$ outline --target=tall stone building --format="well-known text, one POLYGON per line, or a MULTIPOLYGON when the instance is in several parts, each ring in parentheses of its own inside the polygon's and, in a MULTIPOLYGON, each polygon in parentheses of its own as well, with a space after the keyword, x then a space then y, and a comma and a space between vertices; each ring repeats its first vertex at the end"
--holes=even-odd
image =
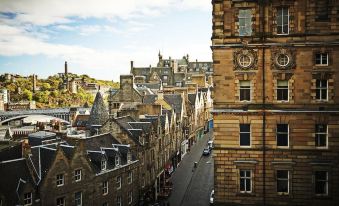
POLYGON ((338 77, 339 63, 339 30, 338 15, 339 1, 319 0, 274 0, 270 1, 236 0, 212 0, 213 8, 213 26, 212 43, 214 75, 214 122, 215 148, 214 152, 215 170, 215 200, 216 204, 241 205, 339 205, 339 166, 338 162, 339 144, 339 85, 338 77))

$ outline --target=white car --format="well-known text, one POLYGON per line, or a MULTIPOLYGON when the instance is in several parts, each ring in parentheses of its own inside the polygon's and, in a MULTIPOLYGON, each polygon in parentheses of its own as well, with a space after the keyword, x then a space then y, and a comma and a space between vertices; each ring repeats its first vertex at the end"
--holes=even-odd
POLYGON ((211 149, 213 149, 213 140, 209 140, 211 141, 208 141, 208 147, 211 149))
POLYGON ((214 201, 214 190, 212 190, 210 196, 210 205, 213 205, 214 201))

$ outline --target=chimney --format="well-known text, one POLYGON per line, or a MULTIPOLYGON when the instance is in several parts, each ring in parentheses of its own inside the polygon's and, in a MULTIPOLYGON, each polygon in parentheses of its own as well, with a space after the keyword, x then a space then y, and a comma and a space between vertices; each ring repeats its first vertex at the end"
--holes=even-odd
POLYGON ((37 75, 33 74, 33 93, 35 93, 37 88, 36 89, 37 79, 37 75))
POLYGON ((157 94, 157 98, 158 100, 162 100, 163 98, 163 91, 161 90, 159 90, 157 94))
POLYGON ((132 61, 130 61, 131 72, 134 66, 134 62, 132 61))
POLYGON ((64 70, 65 68, 65 76, 69 75, 68 74, 67 61, 65 61, 64 70))

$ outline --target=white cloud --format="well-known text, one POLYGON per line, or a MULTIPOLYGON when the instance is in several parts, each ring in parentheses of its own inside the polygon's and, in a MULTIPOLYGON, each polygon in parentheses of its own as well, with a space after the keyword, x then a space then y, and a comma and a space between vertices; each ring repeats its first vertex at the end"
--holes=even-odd
POLYGON ((122 0, 53 0, 2 0, 0 3, 0 12, 10 13, 14 13, 17 15, 15 19, 23 23, 31 23, 35 25, 47 25, 59 23, 65 24, 70 22, 72 17, 89 18, 89 17, 98 18, 115 18, 117 17, 125 19, 129 17, 141 15, 143 16, 154 15, 158 15, 167 10, 174 8, 197 9, 205 9, 210 7, 210 2, 207 0, 122 0))

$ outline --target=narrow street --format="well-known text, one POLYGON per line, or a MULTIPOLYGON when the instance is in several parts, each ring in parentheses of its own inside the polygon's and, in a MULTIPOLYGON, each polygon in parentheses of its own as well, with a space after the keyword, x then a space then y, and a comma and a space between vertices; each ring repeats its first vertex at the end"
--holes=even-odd
POLYGON ((208 156, 202 156, 203 149, 207 147, 207 143, 210 138, 212 138, 212 131, 208 132, 210 133, 205 134, 204 138, 197 142, 191 149, 190 153, 186 154, 181 162, 179 166, 171 178, 173 185, 173 190, 171 195, 168 200, 171 205, 178 206, 182 205, 183 206, 209 205, 209 199, 210 193, 213 187, 213 169, 214 167, 212 159, 212 153, 208 156), (194 162, 198 162, 197 168, 194 168, 194 162))

